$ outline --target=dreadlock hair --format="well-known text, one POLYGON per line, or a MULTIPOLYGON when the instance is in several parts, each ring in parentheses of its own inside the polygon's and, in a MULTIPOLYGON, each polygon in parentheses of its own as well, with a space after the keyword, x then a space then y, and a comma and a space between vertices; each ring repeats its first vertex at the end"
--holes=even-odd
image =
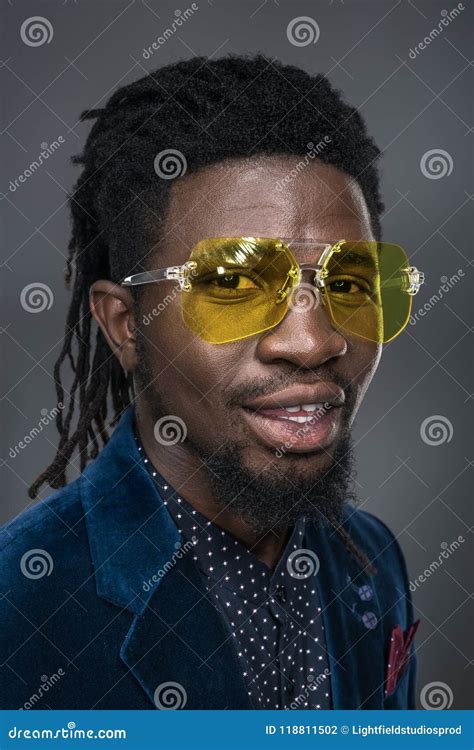
MULTIPOLYGON (((310 146, 328 136, 318 158, 355 178, 361 187, 370 215, 374 236, 380 237, 380 215, 383 210, 376 161, 380 153, 357 110, 344 102, 342 95, 323 74, 311 75, 302 70, 259 55, 252 57, 231 55, 217 60, 199 57, 165 66, 114 92, 104 108, 83 111, 81 120, 95 119, 82 153, 71 160, 83 168, 68 202, 73 222, 65 278, 67 287, 74 281, 62 347, 53 371, 59 405, 64 403, 63 364, 69 363, 73 376, 66 407, 57 411, 56 422, 60 440, 53 461, 30 486, 29 495, 34 499, 45 482, 55 489, 66 485, 66 470, 76 448, 79 454, 81 472, 109 439, 108 426, 113 426, 134 398, 133 381, 113 355, 100 329, 93 332, 88 290, 94 281, 105 278, 118 283, 127 275, 147 269, 147 257, 157 241, 166 212, 172 180, 160 178, 154 168, 155 156, 171 148, 185 156, 188 173, 225 159, 267 154, 307 154, 310 146), (79 406, 76 425, 73 421, 77 401, 79 406), (110 404, 113 415, 108 423, 110 404)), ((134 300, 137 305, 139 293, 134 291, 134 300)))

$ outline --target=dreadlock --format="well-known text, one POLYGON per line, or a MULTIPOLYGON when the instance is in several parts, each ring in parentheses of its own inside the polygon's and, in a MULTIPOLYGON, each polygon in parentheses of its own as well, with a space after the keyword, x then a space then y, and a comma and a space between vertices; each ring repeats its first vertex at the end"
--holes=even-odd
MULTIPOLYGON (((95 332, 89 305, 89 287, 99 278, 118 282, 126 275, 147 269, 147 258, 158 239, 168 203, 171 180, 160 179, 154 169, 155 155, 169 148, 185 154, 188 173, 225 159, 265 154, 306 154, 311 143, 317 143, 327 135, 330 139, 317 158, 340 169, 358 180, 367 204, 375 236, 380 237, 380 217, 383 207, 379 192, 379 178, 375 163, 380 153, 357 110, 349 106, 324 75, 311 76, 303 70, 261 57, 230 56, 215 60, 199 57, 163 67, 116 91, 103 108, 83 111, 80 120, 95 120, 82 153, 71 160, 83 168, 68 202, 73 222, 64 280, 72 292, 62 347, 53 370, 58 403, 64 404, 63 365, 69 363, 73 375, 66 408, 57 410, 56 423, 60 435, 56 454, 50 465, 36 478, 28 493, 35 498, 44 483, 55 489, 67 484, 66 471, 74 452, 78 450, 81 472, 109 439, 108 427, 114 425, 134 398, 133 382, 112 353, 99 327, 95 332)), ((134 291, 134 300, 137 305, 139 293, 134 291)))

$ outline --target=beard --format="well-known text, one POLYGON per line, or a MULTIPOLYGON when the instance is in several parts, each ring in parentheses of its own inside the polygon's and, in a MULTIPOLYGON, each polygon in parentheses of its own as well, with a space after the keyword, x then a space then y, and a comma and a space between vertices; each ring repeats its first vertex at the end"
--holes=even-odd
MULTIPOLYGON (((222 509, 231 510, 255 533, 265 534, 272 530, 278 533, 304 517, 308 521, 320 524, 327 523, 337 528, 344 521, 346 505, 350 502, 357 503, 354 481, 356 475, 353 442, 348 423, 355 399, 354 390, 350 383, 344 383, 336 373, 325 372, 326 377, 344 388, 346 397, 345 420, 341 436, 333 451, 329 467, 312 473, 305 465, 314 458, 314 453, 287 453, 278 458, 272 454, 268 469, 259 473, 245 466, 243 454, 248 445, 229 440, 216 446, 205 446, 187 435, 187 441, 204 465, 217 503, 222 509)), ((166 408, 165 399, 155 388, 156 381, 148 354, 146 339, 135 329, 138 361, 133 377, 138 391, 147 403, 147 408, 156 420, 167 414, 177 412, 166 408)), ((244 387, 233 393, 226 403, 230 410, 247 398, 270 392, 289 383, 287 374, 282 377, 244 387)))
POLYGON ((329 468, 315 474, 306 470, 302 464, 311 460, 312 453, 286 455, 279 459, 273 458, 269 469, 258 474, 247 467, 243 462, 241 445, 229 443, 212 452, 197 445, 193 446, 207 469, 216 500, 221 508, 230 509, 254 532, 264 534, 270 531, 280 532, 303 517, 308 521, 319 524, 326 523, 337 527, 342 523, 347 502, 356 502, 354 487, 354 453, 351 434, 346 431, 337 444, 329 468))

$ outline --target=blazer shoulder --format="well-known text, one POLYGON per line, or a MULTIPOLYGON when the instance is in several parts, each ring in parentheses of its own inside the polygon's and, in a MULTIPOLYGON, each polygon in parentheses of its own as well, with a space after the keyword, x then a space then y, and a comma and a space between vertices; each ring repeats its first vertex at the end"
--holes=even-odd
POLYGON ((24 574, 21 564, 15 565, 19 555, 20 560, 30 552, 32 557, 35 550, 46 551, 49 556, 64 554, 64 550, 74 548, 74 540, 83 535, 84 525, 82 507, 80 500, 80 477, 37 503, 0 528, 0 554, 2 562, 1 566, 5 577, 12 579, 24 574))
POLYGON ((72 607, 81 601, 87 610, 96 592, 79 489, 79 479, 75 481, 28 509, 0 530, 0 565, 1 573, 0 596, 0 619, 5 636, 0 647, 0 664, 13 655, 21 643, 28 643, 42 623, 48 623, 49 639, 55 641, 58 627, 58 616, 53 616, 56 612, 67 622, 72 607), (76 592, 74 601, 68 592, 76 592))

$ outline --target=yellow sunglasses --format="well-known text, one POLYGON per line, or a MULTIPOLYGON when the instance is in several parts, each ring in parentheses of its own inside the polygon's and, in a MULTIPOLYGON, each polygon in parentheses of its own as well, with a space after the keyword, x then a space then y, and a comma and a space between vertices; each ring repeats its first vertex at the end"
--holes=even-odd
POLYGON ((182 318, 187 326, 207 342, 217 344, 232 342, 269 330, 281 322, 290 309, 297 309, 295 301, 303 283, 303 271, 313 271, 310 288, 319 296, 335 328, 377 343, 386 343, 396 337, 406 326, 410 316, 413 295, 417 293, 424 280, 424 274, 409 263, 406 253, 399 245, 383 242, 342 240, 331 242, 253 237, 204 238, 194 246, 185 264, 140 273, 126 277, 121 283, 125 286, 134 286, 166 280, 177 280, 181 291, 182 318), (298 263, 291 249, 313 254, 318 251, 318 262, 298 263))

